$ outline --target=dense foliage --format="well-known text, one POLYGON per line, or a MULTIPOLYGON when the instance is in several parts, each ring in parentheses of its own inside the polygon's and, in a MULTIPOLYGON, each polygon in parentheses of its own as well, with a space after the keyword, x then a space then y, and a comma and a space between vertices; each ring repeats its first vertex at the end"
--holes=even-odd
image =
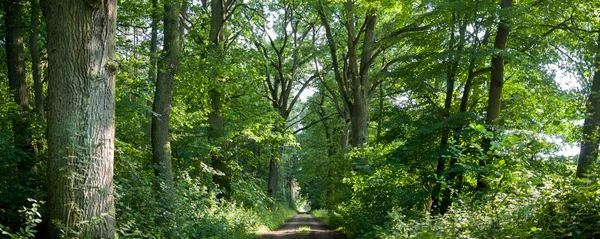
MULTIPOLYGON (((160 50, 166 32, 162 24, 166 1, 118 0, 116 45, 119 72, 116 79, 114 158, 115 236, 138 238, 254 238, 261 233, 276 228, 307 203, 315 215, 354 238, 600 238, 600 183, 596 165, 600 136, 600 4, 596 1, 519 1, 355 0, 183 1, 178 6, 179 49, 167 124, 174 186, 158 183, 157 164, 153 161, 152 122, 163 115, 153 111, 158 73, 163 72, 166 53, 160 50), (161 198, 161 189, 174 192, 169 206, 161 198), (589 151, 580 150, 588 162, 577 156, 579 144, 596 146, 589 151), (502 32, 509 35, 502 43, 502 32)), ((0 61, 0 233, 13 239, 48 235, 47 198, 48 150, 43 100, 48 92, 45 80, 38 89, 33 71, 37 66, 46 71, 47 46, 44 16, 34 10, 39 1, 5 0, 0 55, 9 60, 15 23, 24 39, 36 39, 37 46, 22 43, 25 56, 26 88, 32 105, 19 100, 12 74, 13 61, 0 61), (16 15, 19 23, 9 22, 16 15)), ((86 237, 82 228, 93 227, 97 221, 80 221, 76 226, 58 225, 62 238, 86 237)))

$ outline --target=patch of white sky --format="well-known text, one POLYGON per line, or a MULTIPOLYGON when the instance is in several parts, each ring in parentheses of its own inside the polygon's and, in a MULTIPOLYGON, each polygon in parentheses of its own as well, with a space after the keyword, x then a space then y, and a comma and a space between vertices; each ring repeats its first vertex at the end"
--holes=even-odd
MULTIPOLYGON (((557 63, 547 65, 546 70, 554 75, 554 80, 558 87, 563 91, 582 91, 582 80, 580 75, 575 72, 574 68, 577 63, 573 62, 566 56, 562 56, 557 63)), ((569 156, 575 156, 579 154, 580 150, 579 144, 568 143, 563 140, 559 137, 550 136, 546 138, 551 142, 552 142, 560 146, 560 151, 556 152, 556 155, 569 156)), ((583 125, 583 121, 582 120, 578 121, 572 123, 579 126, 583 125)), ((566 49, 562 49, 563 53, 568 51, 566 49)))
MULTIPOLYGON (((580 90, 582 86, 580 82, 574 73, 568 71, 563 67, 557 64, 551 64, 546 68, 553 73, 555 82, 561 90, 566 91, 576 90, 580 90)), ((580 149, 578 143, 577 145, 570 143, 564 142, 561 138, 549 136, 547 140, 560 146, 560 151, 556 152, 557 155, 568 156, 574 156, 579 154, 580 149)), ((573 122, 578 125, 582 125, 584 122, 573 122)))

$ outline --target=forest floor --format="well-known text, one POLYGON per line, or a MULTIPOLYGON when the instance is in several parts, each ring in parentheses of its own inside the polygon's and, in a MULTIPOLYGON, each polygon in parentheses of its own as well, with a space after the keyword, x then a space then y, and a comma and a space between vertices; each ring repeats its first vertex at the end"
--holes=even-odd
POLYGON ((285 224, 274 231, 262 235, 258 238, 265 239, 346 239, 345 235, 331 228, 310 214, 302 212, 287 220, 285 224))

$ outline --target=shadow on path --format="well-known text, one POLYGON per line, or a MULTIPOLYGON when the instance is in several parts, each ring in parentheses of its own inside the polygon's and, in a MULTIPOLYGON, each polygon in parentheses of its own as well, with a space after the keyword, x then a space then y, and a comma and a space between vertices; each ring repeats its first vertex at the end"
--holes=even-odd
POLYGON ((345 235, 329 227, 321 221, 314 217, 313 215, 305 213, 300 213, 295 216, 287 220, 285 224, 276 230, 262 235, 258 238, 265 239, 334 239, 346 239, 345 235))

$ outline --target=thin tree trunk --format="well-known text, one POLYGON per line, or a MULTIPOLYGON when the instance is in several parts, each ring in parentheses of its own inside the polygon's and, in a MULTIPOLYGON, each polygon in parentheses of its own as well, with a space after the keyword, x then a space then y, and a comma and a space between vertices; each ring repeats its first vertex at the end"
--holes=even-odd
MULTIPOLYGON (((150 52, 150 65, 148 74, 151 85, 154 86, 156 85, 157 77, 157 71, 158 35, 158 31, 160 19, 160 12, 158 8, 158 0, 152 0, 152 14, 151 29, 150 52)), ((146 112, 146 118, 147 122, 144 127, 144 129, 148 138, 151 138, 152 127, 152 123, 153 111, 146 112)), ((151 109, 153 108, 153 100, 147 100, 146 102, 147 106, 151 109)), ((150 92, 150 98, 152 98, 155 89, 151 87, 150 92)))
POLYGON ((350 127, 349 120, 345 120, 347 121, 340 127, 340 136, 339 140, 340 148, 342 151, 342 152, 346 152, 348 148, 349 144, 350 132, 350 127))
MULTIPOLYGON (((42 68, 40 56, 39 51, 39 29, 40 9, 39 0, 30 0, 31 10, 31 29, 29 43, 29 48, 31 56, 32 72, 32 76, 34 83, 34 94, 36 119, 39 124, 45 124, 44 120, 45 116, 44 101, 43 91, 42 72, 42 68)), ((41 140, 36 143, 35 152, 36 156, 42 152, 44 144, 41 140)))
POLYGON ((339 140, 340 148, 344 153, 346 150, 348 145, 349 131, 348 124, 350 121, 351 115, 350 117, 351 106, 349 103, 346 88, 344 84, 346 82, 345 75, 341 72, 343 72, 343 68, 338 60, 336 42, 333 35, 333 31, 331 27, 323 6, 325 3, 319 1, 317 12, 322 25, 324 27, 328 46, 333 68, 334 74, 340 95, 341 100, 343 103, 343 115, 342 115, 344 122, 340 129, 340 136, 339 140))
MULTIPOLYGON (((501 98, 504 81, 504 57, 500 54, 496 54, 492 56, 491 65, 492 66, 489 93, 486 121, 486 125, 492 125, 499 118, 501 109, 501 98)), ((498 50, 505 50, 507 43, 510 30, 506 19, 501 17, 496 36, 494 46, 498 50)), ((476 191, 483 191, 489 187, 485 173, 479 173, 477 178, 476 191)), ((513 0, 502 0, 501 7, 503 11, 513 6, 513 0)), ((490 149, 491 144, 490 139, 484 138, 482 145, 484 152, 487 153, 490 149)), ((489 163, 489 159, 481 159, 479 162, 479 166, 483 168, 489 163)))
POLYGON ((24 43, 21 26, 22 12, 22 7, 20 2, 16 0, 4 0, 4 7, 5 12, 6 50, 7 64, 8 72, 9 88, 16 104, 20 106, 20 111, 16 112, 12 116, 13 138, 15 146, 24 152, 22 156, 23 160, 19 163, 19 167, 27 171, 32 166, 33 160, 32 156, 33 150, 31 124, 29 117, 29 102, 26 81, 24 43))
POLYGON ((383 119, 384 108, 383 110, 384 104, 383 105, 384 100, 383 83, 381 83, 379 87, 379 109, 377 125, 376 138, 376 143, 380 143, 382 139, 381 138, 383 119))
MULTIPOLYGON (((33 145, 33 134, 31 124, 31 116, 29 110, 28 92, 26 82, 24 52, 24 45, 22 33, 22 20, 23 16, 21 2, 14 0, 4 0, 5 20, 5 27, 6 37, 5 39, 9 86, 10 93, 12 94, 15 103, 21 107, 16 110, 11 110, 9 115, 11 120, 13 136, 13 143, 16 150, 16 156, 13 160, 16 170, 14 173, 19 181, 15 182, 17 188, 28 189, 35 187, 34 182, 30 180, 32 176, 35 163, 35 149, 33 145)), ((27 194, 22 192, 21 194, 15 194, 16 198, 13 203, 20 205, 25 205, 27 194)))
POLYGON ((40 11, 39 0, 30 0, 31 8, 31 33, 29 44, 30 51, 31 55, 32 67, 32 76, 34 83, 35 106, 35 110, 39 117, 43 120, 44 114, 43 92, 42 77, 42 70, 41 61, 39 53, 39 24, 40 11))
POLYGON ((589 176, 590 170, 595 165, 598 158, 598 149, 600 142, 600 62, 600 39, 600 35, 599 33, 597 42, 594 68, 596 69, 594 75, 591 90, 588 99, 586 113, 586 117, 584 121, 582 141, 580 151, 576 174, 576 177, 583 178, 589 176))
MULTIPOLYGON (((461 105, 460 103, 459 113, 466 112, 468 100, 472 86, 472 83, 475 76, 473 69, 474 65, 474 60, 472 59, 469 67, 467 79, 463 91, 463 95, 461 99, 461 105)), ((448 182, 453 183, 455 192, 458 192, 462 187, 462 173, 458 173, 454 171, 448 172, 448 182), (454 180, 458 178, 458 180, 454 180)), ((448 210, 452 203, 451 192, 449 188, 444 189, 442 201, 440 207, 440 213, 445 214, 448 210)), ((458 161, 458 157, 452 157, 449 166, 450 170, 455 166, 458 161)), ((454 138, 457 143, 460 139, 458 133, 455 133, 454 138)), ((462 126, 459 126, 456 131, 458 132, 462 130, 462 126)))
MULTIPOLYGON (((48 171, 48 216, 49 220, 77 231, 90 238, 114 238, 115 216, 113 184, 113 175, 115 120, 115 76, 118 66, 115 55, 116 21, 116 0, 106 0, 101 2, 62 0, 44 2, 48 41, 48 146, 49 150, 48 171)), ((60 231, 55 223, 50 223, 50 238, 59 238, 60 231)))
MULTIPOLYGON (((457 55, 450 66, 448 67, 446 96, 444 108, 444 119, 447 119, 451 114, 452 102, 454 95, 455 80, 460 62, 460 58, 457 55)), ((446 187, 444 188, 444 192, 442 196, 442 200, 440 205, 438 205, 439 201, 439 194, 441 187, 441 183, 437 181, 434 191, 433 198, 432 196, 434 206, 436 211, 441 214, 445 214, 448 208, 448 204, 450 188, 446 187)), ((453 32, 451 35, 450 41, 453 45, 457 41, 456 51, 462 51, 465 43, 466 25, 467 24, 463 23, 459 25, 459 34, 457 40, 453 32)), ((448 149, 448 143, 451 129, 448 127, 444 127, 442 133, 440 144, 440 148, 444 150, 448 149)), ((438 159, 437 172, 437 179, 442 181, 442 175, 445 170, 446 158, 442 157, 438 159)), ((473 64, 470 63, 469 74, 465 88, 466 91, 470 91, 471 84, 472 80, 471 76, 473 64)), ((455 172, 450 172, 446 181, 448 184, 452 184, 455 176, 455 172)), ((452 157, 449 168, 450 170, 457 163, 457 157, 452 157)), ((452 15, 453 21, 457 21, 457 16, 453 13, 452 15)), ((465 92, 463 96, 468 96, 469 92, 465 92)), ((451 31, 455 31, 454 26, 451 31)), ((455 133, 455 139, 457 136, 456 131, 455 133)))
MULTIPOLYGON (((336 152, 336 148, 332 138, 332 134, 330 131, 330 127, 326 120, 322 120, 321 122, 324 128, 324 131, 328 148, 328 157, 332 157, 336 152)), ((325 108, 323 107, 324 99, 324 95, 321 95, 321 100, 319 104, 319 108, 317 112, 320 118, 324 119, 326 116, 325 108)))
MULTIPOLYGON (((447 119, 450 115, 454 90, 455 79, 456 75, 455 72, 459 62, 455 62, 453 66, 449 67, 449 72, 447 77, 446 86, 446 95, 443 116, 444 119, 447 119)), ((432 208, 436 211, 441 212, 438 208, 439 199, 439 195, 441 188, 441 184, 442 176, 445 170, 446 159, 443 156, 438 159, 436 170, 436 183, 433 189, 431 199, 432 197, 432 208)), ((440 149, 445 150, 448 146, 450 130, 447 126, 442 129, 442 133, 440 141, 440 149)))
POLYGON ((176 71, 179 64, 178 54, 179 50, 178 14, 180 9, 178 0, 173 1, 165 1, 164 6, 164 44, 163 49, 165 53, 164 58, 159 64, 155 96, 154 95, 153 111, 157 114, 152 117, 152 131, 151 136, 155 178, 154 185, 157 195, 157 199, 162 210, 157 219, 159 223, 169 223, 173 209, 174 198, 171 146, 169 136, 169 129, 170 113, 172 98, 172 89, 176 71))
POLYGON ((179 36, 181 47, 182 52, 183 50, 183 49, 185 42, 184 38, 185 34, 185 22, 187 17, 187 13, 189 8, 189 1, 187 0, 182 0, 181 12, 180 15, 181 15, 179 25, 179 36))

